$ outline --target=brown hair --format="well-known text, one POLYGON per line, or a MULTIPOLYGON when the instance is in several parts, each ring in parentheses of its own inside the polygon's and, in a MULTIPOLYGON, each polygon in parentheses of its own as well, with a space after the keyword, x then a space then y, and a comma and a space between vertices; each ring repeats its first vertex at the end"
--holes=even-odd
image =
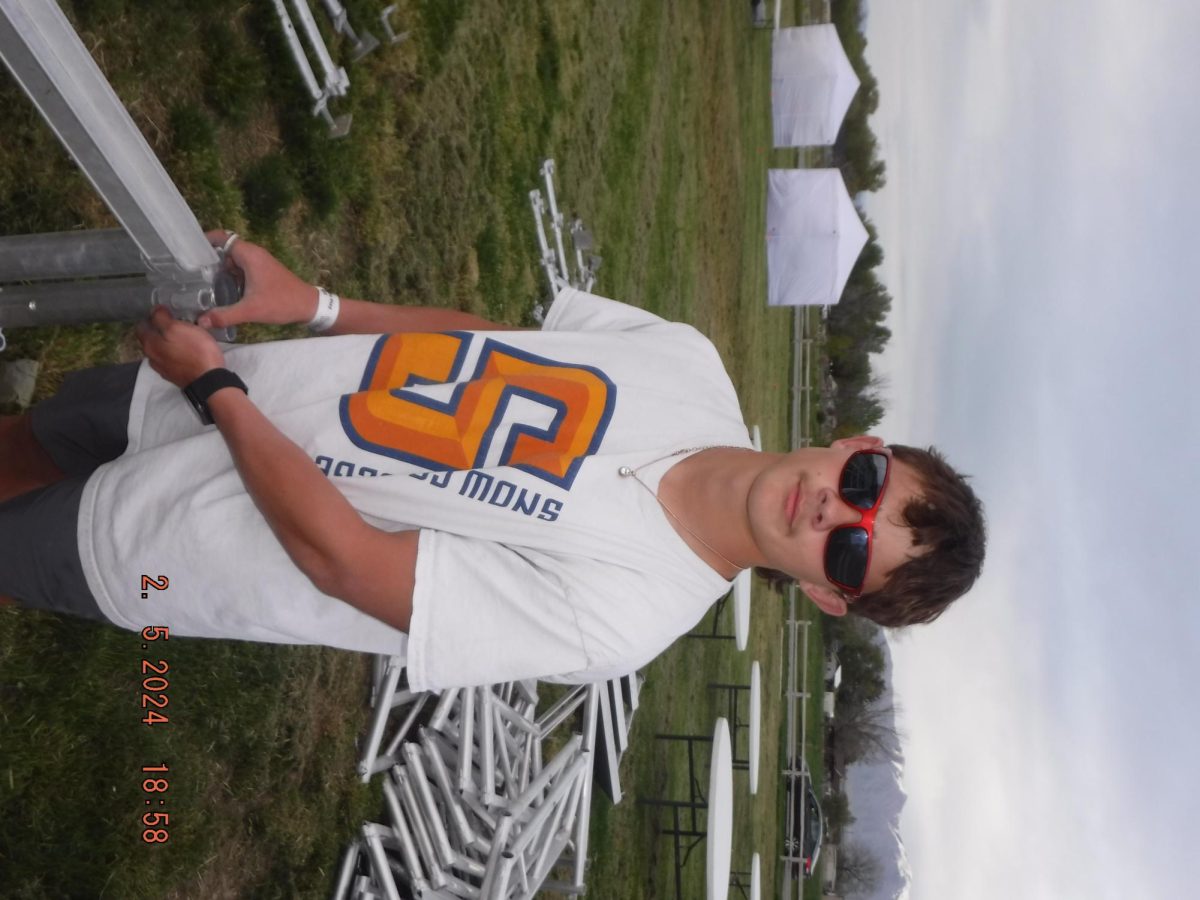
MULTIPOLYGON (((956 472, 933 447, 926 450, 900 445, 890 445, 893 458, 912 468, 921 485, 921 492, 901 512, 902 521, 912 530, 914 546, 930 548, 894 569, 880 590, 865 594, 849 603, 849 610, 883 626, 893 627, 930 622, 939 617, 954 600, 966 593, 980 575, 985 552, 986 534, 982 505, 963 476, 956 472)), ((757 573, 778 587, 793 580, 784 573, 768 569, 756 569, 757 573)))

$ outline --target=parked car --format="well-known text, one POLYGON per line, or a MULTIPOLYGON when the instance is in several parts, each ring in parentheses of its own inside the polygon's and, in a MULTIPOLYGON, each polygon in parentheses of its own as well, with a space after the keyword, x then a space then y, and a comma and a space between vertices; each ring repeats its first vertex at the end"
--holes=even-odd
POLYGON ((798 858, 793 864, 803 878, 809 878, 815 869, 820 853, 823 836, 823 815, 816 792, 813 787, 809 771, 805 768, 797 780, 793 794, 793 813, 790 834, 786 837, 785 846, 788 856, 798 858))

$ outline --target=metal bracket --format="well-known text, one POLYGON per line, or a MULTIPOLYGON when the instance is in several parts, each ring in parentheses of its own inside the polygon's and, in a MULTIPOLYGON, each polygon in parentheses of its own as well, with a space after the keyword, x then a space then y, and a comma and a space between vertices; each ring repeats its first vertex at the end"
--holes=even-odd
POLYGON ((406 31, 400 33, 396 33, 391 24, 390 19, 398 7, 394 4, 386 7, 382 12, 380 18, 381 24, 387 36, 388 43, 393 45, 404 41, 408 39, 410 32, 406 31))
POLYGON ((379 46, 379 40, 372 35, 369 31, 363 30, 360 36, 350 25, 347 12, 339 0, 322 0, 324 6, 336 31, 346 37, 352 43, 351 56, 352 61, 356 62, 379 46))

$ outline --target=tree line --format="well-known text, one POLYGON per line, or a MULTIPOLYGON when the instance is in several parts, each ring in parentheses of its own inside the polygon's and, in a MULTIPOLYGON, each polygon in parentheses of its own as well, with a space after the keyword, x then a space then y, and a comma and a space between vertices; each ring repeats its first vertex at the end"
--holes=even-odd
POLYGON ((844 782, 847 767, 856 762, 870 763, 894 759, 901 740, 895 726, 895 708, 884 695, 888 686, 882 629, 868 620, 853 615, 841 618, 822 617, 822 628, 826 647, 830 648, 841 668, 841 679, 837 687, 833 718, 826 721, 825 746, 826 795, 823 801, 827 838, 838 847, 836 881, 839 894, 849 897, 873 894, 884 866, 872 849, 859 843, 844 840, 843 829, 855 822, 844 782))
MULTIPOLYGON (((828 372, 835 383, 829 405, 821 414, 821 423, 833 438, 869 432, 884 416, 884 383, 870 371, 869 354, 881 352, 892 333, 883 323, 893 300, 874 272, 885 258, 874 224, 863 215, 869 239, 851 273, 840 301, 829 309, 826 325, 828 372)), ((878 143, 868 121, 879 105, 879 85, 865 59, 867 40, 862 30, 864 15, 862 0, 832 0, 831 11, 832 21, 861 83, 832 149, 832 164, 840 169, 851 197, 879 190, 886 182, 886 165, 879 157, 878 143)))

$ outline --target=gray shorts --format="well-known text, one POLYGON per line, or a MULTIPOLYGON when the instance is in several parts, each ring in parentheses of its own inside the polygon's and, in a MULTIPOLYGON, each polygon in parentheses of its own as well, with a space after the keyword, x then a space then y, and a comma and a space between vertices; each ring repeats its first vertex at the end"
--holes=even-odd
POLYGON ((22 606, 73 615, 107 622, 88 587, 78 554, 77 523, 83 489, 89 475, 100 465, 121 455, 126 448, 128 413, 140 363, 135 362, 83 370, 68 375, 58 393, 30 411, 33 434, 67 478, 0 504, 0 594, 14 597, 22 606))

